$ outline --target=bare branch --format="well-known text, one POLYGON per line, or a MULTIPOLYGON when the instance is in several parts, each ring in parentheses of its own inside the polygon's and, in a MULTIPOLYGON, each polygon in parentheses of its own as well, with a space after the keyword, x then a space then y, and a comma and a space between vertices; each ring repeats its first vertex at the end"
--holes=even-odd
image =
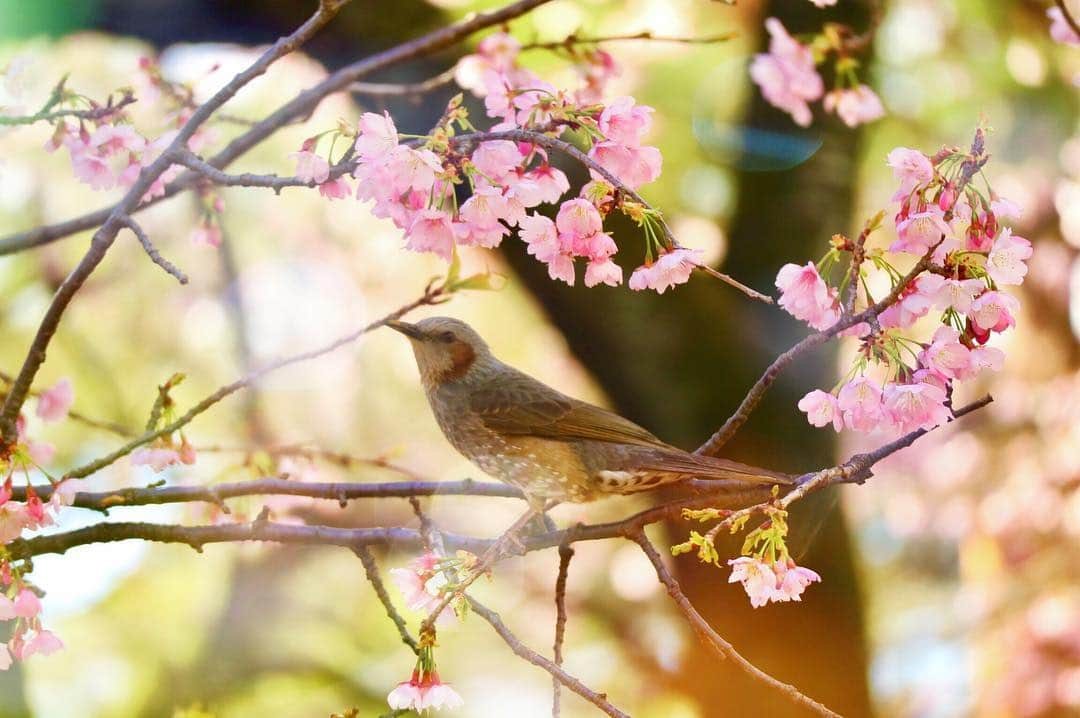
POLYGON ((379 97, 392 97, 399 96, 412 97, 424 94, 454 83, 457 66, 455 65, 434 76, 416 83, 379 83, 353 82, 347 87, 348 91, 360 94, 379 97))
MULTIPOLYGON (((555 587, 556 618, 553 651, 554 664, 561 667, 563 659, 562 651, 567 620, 566 599, 566 588, 569 565, 574 555, 574 551, 569 542, 559 545, 559 565, 555 587)), ((553 701, 552 714, 553 718, 559 718, 561 710, 561 684, 557 677, 553 677, 553 701)))
POLYGON ((682 591, 680 586, 674 577, 664 564, 658 552, 643 532, 639 530, 628 537, 639 545, 653 566, 659 579, 701 640, 721 658, 732 660, 736 666, 756 680, 785 695, 794 702, 812 710, 820 715, 839 718, 838 714, 803 694, 796 688, 773 677, 756 667, 735 650, 733 646, 715 631, 693 606, 682 591))
MULTIPOLYGON (((174 161, 198 173, 215 185, 226 186, 259 187, 272 189, 276 194, 280 194, 281 190, 288 187, 299 187, 316 188, 318 183, 293 176, 284 177, 273 174, 262 175, 249 173, 234 175, 223 172, 188 150, 181 149, 173 155, 174 161)), ((330 169, 328 181, 337 179, 353 170, 356 164, 350 152, 330 169)))
POLYGON ((122 215, 119 220, 134 233, 146 253, 152 261, 178 280, 183 285, 188 283, 189 279, 185 273, 161 255, 143 229, 129 215, 122 215))
POLYGON ((695 44, 714 44, 728 41, 739 36, 737 32, 725 33, 709 36, 692 37, 658 36, 647 30, 638 33, 591 37, 581 37, 574 32, 562 40, 545 42, 536 42, 525 44, 521 47, 522 51, 537 49, 557 50, 570 48, 577 45, 594 45, 612 42, 631 41, 645 41, 694 45, 695 44))
POLYGON ((405 620, 394 606, 381 578, 376 561, 370 550, 367 546, 359 545, 353 547, 353 551, 362 562, 368 580, 371 584, 378 598, 383 605, 389 617, 397 629, 402 641, 412 650, 414 654, 419 654, 419 645, 409 632, 405 620))
POLYGON ((1065 0, 1055 0, 1056 5, 1060 10, 1066 22, 1070 27, 1074 33, 1080 36, 1080 23, 1074 15, 1070 11, 1065 0))
POLYGON ((114 102, 110 95, 107 105, 99 105, 83 110, 70 109, 56 110, 51 109, 60 101, 64 83, 62 80, 57 86, 43 108, 33 115, 25 116, 14 116, 0 115, 0 126, 30 125, 41 121, 52 122, 57 120, 69 118, 87 121, 99 122, 110 118, 121 112, 123 108, 137 101, 130 90, 123 91, 119 99, 114 102))
POLYGON ((526 646, 521 640, 516 637, 502 621, 499 615, 470 596, 466 596, 472 610, 491 625, 495 631, 511 649, 519 657, 549 672, 557 681, 582 697, 610 716, 617 718, 629 718, 628 714, 624 713, 609 702, 605 694, 594 691, 551 661, 526 646))

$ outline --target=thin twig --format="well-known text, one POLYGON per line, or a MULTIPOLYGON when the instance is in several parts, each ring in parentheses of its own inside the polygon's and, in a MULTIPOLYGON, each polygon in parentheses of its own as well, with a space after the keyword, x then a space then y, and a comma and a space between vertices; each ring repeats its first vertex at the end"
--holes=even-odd
POLYGON ((109 97, 108 104, 83 110, 70 109, 56 110, 50 109, 61 99, 57 93, 63 91, 63 81, 57 87, 47 104, 37 114, 26 116, 10 116, 0 115, 0 126, 30 125, 40 121, 53 122, 57 120, 69 118, 85 121, 99 122, 111 118, 122 111, 127 106, 137 101, 130 90, 123 91, 120 98, 115 102, 109 97))
POLYGON ((133 218, 127 215, 122 215, 120 220, 136 237, 151 260, 169 274, 174 277, 183 285, 187 284, 189 280, 185 273, 161 255, 141 226, 137 224, 133 218))
MULTIPOLYGON (((569 543, 559 545, 559 566, 555 586, 556 621, 553 649, 554 664, 561 667, 563 660, 563 647, 566 626, 568 618, 566 607, 566 588, 569 565, 574 555, 574 550, 569 543)), ((553 718, 559 718, 561 711, 561 682, 553 675, 553 695, 552 714, 553 718)))
POLYGON ((820 715, 839 718, 838 714, 802 693, 798 689, 771 676, 755 666, 745 658, 725 639, 715 631, 693 606, 683 592, 680 585, 664 564, 659 554, 644 532, 639 530, 628 537, 638 544, 655 569, 658 578, 701 640, 720 657, 732 660, 737 666, 751 677, 789 698, 794 702, 812 710, 820 715))
POLYGON ((466 596, 472 611, 489 623, 495 631, 511 649, 519 657, 549 672, 557 681, 582 697, 610 716, 617 718, 629 718, 629 715, 620 710, 609 702, 606 695, 595 691, 589 688, 579 680, 548 659, 528 647, 509 630, 497 613, 477 601, 472 596, 466 596))
POLYGON ((219 389, 199 402, 181 417, 153 431, 148 431, 107 455, 67 472, 64 478, 83 478, 97 472, 138 448, 159 438, 170 435, 228 396, 250 385, 265 375, 282 368, 328 354, 392 320, 396 319, 421 306, 437 303, 446 298, 441 287, 429 287, 420 298, 371 323, 320 348, 274 361, 219 389))
POLYGON ((665 36, 657 36, 647 30, 636 33, 593 37, 581 37, 573 33, 562 40, 543 42, 533 42, 522 45, 522 51, 537 49, 557 50, 579 45, 594 45, 612 42, 631 41, 645 41, 694 45, 699 44, 714 44, 727 41, 738 37, 738 33, 731 32, 708 36, 691 37, 665 36))
POLYGON ((457 66, 455 65, 434 76, 419 82, 411 83, 379 83, 357 82, 352 83, 347 87, 348 91, 365 95, 381 97, 410 96, 418 96, 446 86, 454 82, 457 66))
POLYGON ((409 632, 405 620, 394 606, 382 580, 376 561, 370 550, 367 546, 358 545, 353 547, 353 551, 361 561, 364 567, 367 579, 372 586, 378 598, 383 605, 387 614, 397 629, 402 641, 412 650, 414 654, 419 654, 419 645, 409 632))
POLYGON ((1062 14, 1066 22, 1077 36, 1080 36, 1080 23, 1074 15, 1070 11, 1065 0, 1055 0, 1056 5, 1060 8, 1062 14))

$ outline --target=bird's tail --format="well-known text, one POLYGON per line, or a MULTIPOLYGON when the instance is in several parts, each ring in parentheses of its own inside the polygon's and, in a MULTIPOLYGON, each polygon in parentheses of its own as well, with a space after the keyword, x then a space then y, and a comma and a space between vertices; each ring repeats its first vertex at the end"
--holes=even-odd
POLYGON ((656 458, 654 470, 709 480, 733 480, 758 483, 789 485, 794 483, 794 477, 780 472, 744 464, 730 460, 675 450, 663 453, 656 458))

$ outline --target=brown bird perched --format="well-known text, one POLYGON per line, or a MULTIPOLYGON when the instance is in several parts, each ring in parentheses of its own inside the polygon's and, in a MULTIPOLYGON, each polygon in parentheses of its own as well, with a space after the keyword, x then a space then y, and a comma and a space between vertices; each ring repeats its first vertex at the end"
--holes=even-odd
POLYGON ((438 424, 450 443, 484 472, 521 489, 532 504, 541 505, 548 500, 582 502, 613 494, 627 494, 690 478, 725 479, 784 484, 792 483, 789 476, 723 459, 689 453, 665 443, 640 426, 612 412, 565 395, 495 358, 482 338, 464 322, 448 317, 431 317, 414 324, 393 320, 386 324, 410 339, 426 394, 438 424))

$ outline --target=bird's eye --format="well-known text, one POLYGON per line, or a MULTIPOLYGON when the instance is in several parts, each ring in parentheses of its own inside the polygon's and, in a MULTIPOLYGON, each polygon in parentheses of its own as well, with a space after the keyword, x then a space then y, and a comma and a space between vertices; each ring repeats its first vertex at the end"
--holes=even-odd
POLYGON ((440 334, 439 337, 440 341, 447 343, 452 343, 455 339, 455 335, 451 331, 447 331, 440 334))

